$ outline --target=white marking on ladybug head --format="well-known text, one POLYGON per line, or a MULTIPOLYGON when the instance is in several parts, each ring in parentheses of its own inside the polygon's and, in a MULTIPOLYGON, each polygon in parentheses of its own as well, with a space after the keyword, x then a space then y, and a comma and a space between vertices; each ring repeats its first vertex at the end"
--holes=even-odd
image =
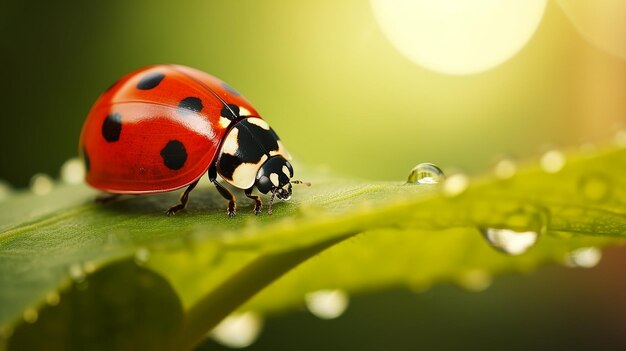
POLYGON ((256 125, 265 130, 269 130, 270 128, 269 124, 265 121, 259 118, 249 118, 247 121, 252 124, 256 125))
POLYGON ((251 112, 242 106, 239 106, 239 115, 242 116, 250 116, 251 114, 251 112))
POLYGON ((227 128, 230 124, 231 120, 230 120, 227 118, 220 116, 219 123, 219 125, 223 128, 227 128))
POLYGON ((283 165, 282 170, 285 175, 289 178, 291 178, 291 175, 287 166, 285 165, 283 165))
POLYGON ((272 183, 275 187, 278 187, 279 185, 279 178, 278 174, 274 173, 271 173, 269 176, 269 178, 272 183))
POLYGON ((238 140, 238 136, 239 130, 236 128, 232 128, 231 130, 226 137, 222 146, 222 153, 229 154, 234 156, 239 148, 238 140))
POLYGON ((236 167, 233 172, 232 180, 224 179, 228 182, 234 186, 243 189, 247 189, 253 186, 256 179, 256 176, 259 170, 268 158, 267 155, 263 155, 258 163, 243 163, 236 167))

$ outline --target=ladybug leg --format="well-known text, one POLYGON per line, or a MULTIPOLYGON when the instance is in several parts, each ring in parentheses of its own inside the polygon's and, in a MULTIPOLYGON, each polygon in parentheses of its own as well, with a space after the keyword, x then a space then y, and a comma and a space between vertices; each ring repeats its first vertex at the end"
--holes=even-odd
POLYGON ((179 211, 186 208, 189 196, 189 194, 195 187, 198 183, 198 179, 194 183, 190 184, 181 196, 180 199, 180 203, 170 208, 165 212, 169 216, 173 215, 179 211))
POLYGON ((212 164, 208 171, 209 180, 214 184, 218 191, 225 199, 229 201, 227 208, 227 212, 228 216, 232 217, 236 215, 236 207, 235 196, 227 189, 220 184, 217 180, 217 169, 215 164, 212 164))
POLYGON ((262 208, 262 202, 259 196, 256 195, 252 195, 252 193, 253 187, 250 188, 245 190, 244 192, 247 197, 255 201, 254 212, 255 216, 259 214, 262 208))
POLYGON ((96 204, 100 204, 102 205, 107 204, 121 197, 121 194, 120 194, 104 193, 106 194, 101 194, 97 196, 96 195, 95 202, 96 204))

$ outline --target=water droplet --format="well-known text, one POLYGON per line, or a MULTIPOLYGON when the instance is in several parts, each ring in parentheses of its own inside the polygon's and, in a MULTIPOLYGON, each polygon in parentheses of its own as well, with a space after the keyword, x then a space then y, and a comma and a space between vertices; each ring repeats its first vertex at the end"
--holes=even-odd
POLYGON ((69 268, 69 272, 70 276, 73 280, 77 282, 84 281, 85 279, 85 273, 81 264, 76 263, 76 264, 71 265, 69 268))
POLYGON ((602 257, 602 251, 595 247, 583 247, 585 248, 580 248, 573 251, 567 256, 565 263, 568 266, 572 267, 591 268, 596 266, 600 261, 602 257))
POLYGON ((442 170, 434 164, 430 163, 420 163, 411 170, 408 178, 407 183, 412 184, 436 184, 441 182, 446 178, 442 170))
POLYGON ((610 193, 611 187, 609 183, 609 179, 605 176, 600 174, 593 174, 582 177, 579 181, 578 186, 579 190, 584 198, 588 200, 595 201, 599 201, 606 200, 610 193))
POLYGON ((455 174, 446 179, 444 183, 442 189, 445 196, 452 197, 457 196, 464 192, 467 188, 469 184, 469 180, 467 176, 459 173, 460 174, 455 174))
POLYGON ((493 248, 510 255, 519 255, 524 253, 537 242, 539 235, 537 231, 517 231, 506 229, 486 228, 481 231, 484 237, 493 248))
POLYGON ((39 315, 37 310, 34 308, 27 308, 23 313, 23 318, 26 323, 35 323, 38 319, 39 315))
POLYGON ((61 178, 65 183, 70 184, 77 184, 82 182, 85 176, 85 171, 83 162, 78 158, 71 158, 64 163, 61 168, 61 178))
POLYGON ((345 292, 341 290, 336 289, 334 290, 320 290, 306 294, 305 301, 307 307, 310 312, 317 317, 323 319, 333 319, 338 317, 344 313, 348 306, 349 298, 345 292))
POLYGON ((83 271, 87 274, 93 273, 97 268, 97 266, 95 262, 91 261, 88 261, 83 264, 83 271))
POLYGON ((502 159, 495 165, 494 170, 495 176, 500 179, 508 179, 514 176, 517 170, 517 167, 514 161, 510 159, 502 159))
POLYGON ((51 192, 54 186, 54 182, 48 175, 40 173, 41 174, 35 174, 31 179, 30 184, 30 188, 33 193, 37 195, 45 195, 51 192))
POLYGON ((149 260, 150 256, 150 252, 147 248, 143 247, 142 247, 138 249, 137 250, 135 254, 135 260, 136 264, 140 265, 144 265, 149 260))
POLYGON ((482 291, 488 288, 492 283, 492 276, 485 270, 476 269, 467 271, 460 275, 457 279, 457 283, 463 288, 469 291, 476 292, 482 291))
POLYGON ((239 314, 235 314, 227 317, 221 322, 210 332, 210 336, 219 343, 225 346, 233 348, 243 348, 248 346, 256 341, 261 331, 263 324, 263 320, 257 313, 250 312, 239 314))
POLYGON ((45 298, 47 304, 51 306, 55 306, 59 304, 60 302, 60 296, 58 292, 54 291, 52 291, 47 294, 45 298))
POLYGON ((555 150, 551 150, 543 154, 541 158, 540 163, 542 170, 547 173, 556 173, 560 171, 564 167, 565 163, 565 156, 559 151, 555 150))

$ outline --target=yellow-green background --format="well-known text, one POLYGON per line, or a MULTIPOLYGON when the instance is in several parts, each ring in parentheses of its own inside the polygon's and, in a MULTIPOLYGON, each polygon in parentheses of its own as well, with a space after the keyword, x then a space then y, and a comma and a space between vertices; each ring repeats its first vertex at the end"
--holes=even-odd
POLYGON ((538 30, 524 49, 506 63, 478 75, 462 76, 443 75, 416 65, 397 52, 384 36, 374 18, 368 1, 183 1, 29 2, 5 0, 0 11, 2 18, 2 123, 0 146, 3 151, 1 178, 22 186, 34 172, 56 173, 61 162, 76 154, 76 143, 82 122, 95 98, 118 77, 138 67, 155 63, 176 63, 194 66, 222 78, 244 94, 281 135, 290 151, 306 164, 327 164, 337 172, 375 179, 402 179, 415 163, 427 161, 472 172, 486 169, 502 153, 522 157, 538 154, 550 145, 567 146, 609 138, 625 114, 626 62, 600 50, 583 39, 558 5, 550 1, 538 30))
MULTIPOLYGON (((334 172, 374 179, 404 179, 413 164, 432 161, 447 169, 461 169, 473 174, 488 169, 501 154, 522 158, 538 155, 548 147, 577 147, 583 143, 609 140, 626 116, 626 61, 601 50, 584 39, 557 4, 549 0, 543 20, 529 43, 510 60, 484 73, 467 76, 451 76, 430 71, 407 60, 391 46, 375 21, 368 1, 254 1, 250 0, 198 1, 75 1, 44 2, 4 0, 0 3, 1 77, 0 178, 18 186, 26 186, 31 175, 39 171, 55 175, 63 161, 76 155, 77 141, 82 122, 95 98, 120 76, 141 66, 157 63, 176 63, 196 67, 222 78, 245 95, 277 131, 300 163, 328 165, 334 172)), ((604 276, 587 272, 575 274, 554 268, 532 277, 505 278, 484 295, 468 298, 464 292, 442 287, 431 295, 363 298, 345 317, 348 322, 313 322, 300 314, 269 326, 263 344, 273 349, 286 340, 296 344, 301 340, 313 348, 330 342, 347 349, 357 339, 366 342, 372 334, 383 344, 401 340, 399 348, 412 349, 421 340, 436 350, 439 339, 454 344, 456 333, 460 347, 477 338, 488 344, 490 335, 521 335, 535 324, 531 338, 517 338, 516 345, 536 346, 548 339, 550 345, 584 345, 618 341, 626 328, 618 325, 625 313, 606 307, 620 302, 624 292, 622 261, 615 259, 612 266, 603 268, 604 276), (589 289, 590 284, 601 286, 599 290, 589 289), (394 327, 394 315, 402 327, 394 327), (386 327, 384 334, 371 332, 386 327)))

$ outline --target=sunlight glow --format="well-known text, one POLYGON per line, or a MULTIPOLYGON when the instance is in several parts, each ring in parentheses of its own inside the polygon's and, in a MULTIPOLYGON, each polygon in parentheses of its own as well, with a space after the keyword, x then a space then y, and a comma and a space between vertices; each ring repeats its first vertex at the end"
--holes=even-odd
POLYGON ((397 0, 370 0, 374 14, 384 33, 396 49, 415 63, 442 73, 462 75, 478 73, 493 68, 514 56, 529 40, 536 30, 543 16, 546 5, 546 0, 397 0))

